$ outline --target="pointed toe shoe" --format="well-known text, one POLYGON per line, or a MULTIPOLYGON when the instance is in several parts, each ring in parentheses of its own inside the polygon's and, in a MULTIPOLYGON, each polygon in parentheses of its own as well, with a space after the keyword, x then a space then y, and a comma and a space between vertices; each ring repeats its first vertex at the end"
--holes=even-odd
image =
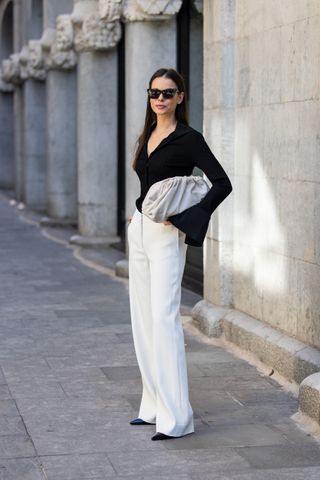
POLYGON ((132 420, 129 423, 132 425, 154 425, 154 423, 150 423, 145 421, 140 418, 136 418, 132 420))

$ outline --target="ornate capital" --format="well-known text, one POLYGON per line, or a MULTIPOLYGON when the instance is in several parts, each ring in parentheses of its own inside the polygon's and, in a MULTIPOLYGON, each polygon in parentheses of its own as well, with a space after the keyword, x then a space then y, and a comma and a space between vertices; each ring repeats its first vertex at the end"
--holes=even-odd
POLYGON ((71 15, 59 15, 56 20, 56 37, 55 42, 56 42, 55 46, 58 51, 67 51, 73 48, 74 42, 74 30, 71 15))
POLYGON ((50 52, 51 47, 55 41, 56 33, 55 29, 51 28, 46 28, 48 29, 45 29, 42 36, 40 40, 41 44, 42 47, 46 55, 47 54, 50 52))
POLYGON ((81 26, 86 17, 98 11, 98 0, 74 0, 74 6, 73 11, 71 15, 73 24, 75 25, 79 25, 81 26))
POLYGON ((123 9, 122 13, 124 21, 133 21, 156 20, 166 20, 174 15, 179 12, 182 5, 182 0, 123 0, 123 9))
POLYGON ((29 48, 28 46, 24 46, 21 51, 19 55, 19 59, 20 77, 22 81, 23 81, 29 78, 29 71, 28 67, 29 57, 29 48))
POLYGON ((119 21, 109 22, 102 19, 95 15, 91 15, 83 22, 82 31, 82 36, 81 41, 79 46, 81 50, 104 50, 112 48, 116 46, 121 37, 121 26, 119 21))
POLYGON ((46 73, 48 68, 49 58, 51 47, 55 39, 55 29, 49 28, 43 32, 41 39, 33 40, 35 39, 29 41, 27 46, 24 46, 18 56, 19 58, 20 76, 21 80, 25 80, 28 78, 32 78, 37 80, 44 81, 46 77, 46 73))
POLYGON ((77 62, 77 57, 73 47, 74 47, 74 30, 71 15, 61 15, 57 17, 56 26, 55 39, 51 47, 49 63, 49 68, 54 69, 60 68, 63 69, 71 69, 75 67, 77 62))
POLYGON ((109 21, 113 21, 120 20, 122 4, 122 0, 99 0, 99 14, 100 18, 109 21))
POLYGON ((8 85, 9 87, 11 83, 13 85, 17 85, 21 84, 20 68, 19 59, 19 54, 12 54, 9 59, 7 59, 3 60, 2 64, 1 73, 2 81, 8 85))
POLYGON ((3 81, 0 72, 0 92, 3 93, 12 93, 14 90, 14 86, 3 81))
POLYGON ((29 49, 29 56, 27 64, 27 69, 30 77, 41 81, 45 80, 46 76, 46 64, 45 57, 42 46, 41 40, 30 40, 28 45, 29 49))
POLYGON ((10 62, 10 60, 4 60, 2 63, 2 67, 0 70, 0 92, 3 93, 11 93, 14 89, 14 85, 9 81, 5 78, 4 71, 4 66, 3 66, 5 62, 10 62))
POLYGON ((70 70, 74 68, 76 66, 77 62, 77 56, 75 51, 74 50, 62 51, 57 50, 54 45, 51 51, 49 67, 49 69, 63 69, 70 70))
POLYGON ((112 2, 102 2, 98 3, 98 0, 76 0, 74 10, 71 15, 72 23, 73 21, 75 35, 74 42, 76 50, 80 51, 101 50, 106 50, 112 48, 117 44, 121 37, 121 26, 119 22, 116 18, 119 17, 119 2, 116 0, 112 2), (104 18, 99 17, 100 11, 104 14, 104 18))

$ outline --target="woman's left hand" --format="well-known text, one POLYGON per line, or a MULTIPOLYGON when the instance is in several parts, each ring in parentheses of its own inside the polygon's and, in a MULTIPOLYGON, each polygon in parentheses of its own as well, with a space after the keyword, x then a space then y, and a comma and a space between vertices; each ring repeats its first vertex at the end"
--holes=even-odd
POLYGON ((169 221, 164 221, 163 224, 166 225, 171 225, 171 222, 169 221))

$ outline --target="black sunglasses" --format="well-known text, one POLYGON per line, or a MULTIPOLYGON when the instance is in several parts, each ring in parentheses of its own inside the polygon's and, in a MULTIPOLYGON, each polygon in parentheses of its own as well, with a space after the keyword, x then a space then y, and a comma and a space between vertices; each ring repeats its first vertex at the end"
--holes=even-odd
POLYGON ((178 89, 172 88, 170 88, 162 90, 149 88, 150 89, 147 89, 148 94, 151 99, 158 99, 161 93, 162 93, 164 99, 170 99, 174 97, 174 96, 178 91, 178 89))

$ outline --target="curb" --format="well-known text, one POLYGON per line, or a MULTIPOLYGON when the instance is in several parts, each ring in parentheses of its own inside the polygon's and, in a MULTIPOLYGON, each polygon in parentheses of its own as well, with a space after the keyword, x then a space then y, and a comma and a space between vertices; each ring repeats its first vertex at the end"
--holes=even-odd
POLYGON ((115 272, 118 277, 127 278, 129 278, 129 273, 128 260, 129 259, 125 258, 124 259, 117 261, 115 265, 115 272))
POLYGON ((301 412, 307 415, 320 424, 320 372, 313 374, 303 380, 299 388, 299 408, 301 412))
POLYGON ((286 379, 299 385, 299 407, 303 413, 320 423, 320 351, 299 341, 248 315, 236 310, 223 308, 202 300, 196 304, 192 311, 193 322, 196 327, 208 336, 215 337, 222 337, 226 340, 236 345, 276 371, 286 379))

